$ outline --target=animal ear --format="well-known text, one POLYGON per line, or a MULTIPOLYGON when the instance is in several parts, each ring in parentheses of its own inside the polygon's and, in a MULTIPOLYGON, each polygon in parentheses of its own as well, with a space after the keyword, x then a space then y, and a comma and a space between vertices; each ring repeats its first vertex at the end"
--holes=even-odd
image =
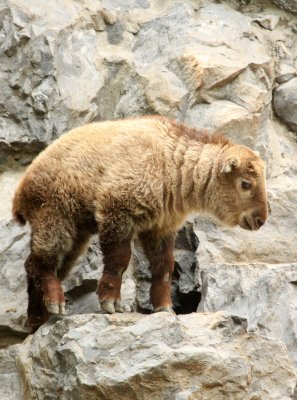
POLYGON ((224 160, 223 163, 221 171, 223 173, 229 173, 237 167, 239 166, 240 162, 239 158, 235 156, 230 156, 224 160))

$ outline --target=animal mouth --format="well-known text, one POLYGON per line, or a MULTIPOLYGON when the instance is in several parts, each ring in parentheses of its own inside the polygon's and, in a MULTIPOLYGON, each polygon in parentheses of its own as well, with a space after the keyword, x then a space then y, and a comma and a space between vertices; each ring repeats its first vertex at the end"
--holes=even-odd
POLYGON ((252 225, 247 218, 248 217, 243 217, 240 222, 240 224, 239 224, 242 229, 249 230, 254 230, 252 225))

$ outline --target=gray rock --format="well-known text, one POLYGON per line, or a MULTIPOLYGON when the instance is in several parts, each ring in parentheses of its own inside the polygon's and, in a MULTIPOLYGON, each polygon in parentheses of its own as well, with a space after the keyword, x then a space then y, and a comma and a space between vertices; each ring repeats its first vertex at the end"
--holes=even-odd
POLYGON ((297 13, 297 1, 295 0, 273 0, 273 3, 279 7, 287 11, 294 13, 294 14, 297 13))
POLYGON ((103 18, 101 12, 98 12, 94 14, 91 14, 92 22, 93 20, 94 29, 97 31, 104 31, 105 29, 105 23, 103 18))
POLYGON ((0 312, 0 347, 4 347, 13 343, 21 342, 26 335, 27 330, 25 326, 26 318, 27 292, 26 294, 26 279, 23 266, 24 260, 24 255, 28 249, 29 240, 28 229, 19 227, 11 221, 11 205, 8 200, 12 195, 17 182, 23 172, 12 172, 8 171, 0 175, 0 274, 0 291, 1 295, 0 312))
POLYGON ((0 350, 0 391, 1 399, 5 400, 16 399, 24 399, 24 391, 22 379, 21 375, 17 368, 16 362, 16 358, 18 355, 18 346, 10 346, 9 349, 0 350))
POLYGON ((223 310, 247 319, 248 325, 248 330, 253 331, 269 336, 276 337, 285 343, 288 349, 291 358, 297 367, 297 356, 296 352, 297 338, 296 320, 297 316, 297 291, 296 287, 297 279, 297 264, 285 265, 279 264, 275 265, 265 264, 237 265, 223 264, 219 264, 201 268, 200 272, 202 289, 202 296, 198 311, 215 312, 219 310, 223 310))
POLYGON ((290 50, 283 41, 279 41, 275 43, 276 59, 276 76, 275 78, 276 82, 280 84, 288 81, 296 76, 296 70, 295 65, 294 58, 290 50))
POLYGON ((266 29, 271 30, 275 29, 279 22, 279 16, 275 15, 271 14, 273 15, 262 15, 259 17, 255 18, 255 22, 256 22, 262 27, 266 29))
MULTIPOLYGON (((13 393, 24 394, 25 398, 68 399, 81 399, 89 397, 100 399, 149 399, 154 398, 160 400, 172 398, 179 399, 201 398, 206 400, 216 398, 224 400, 254 399, 271 400, 289 399, 292 394, 297 380, 283 344, 276 339, 264 337, 255 333, 247 333, 244 320, 224 313, 210 314, 192 314, 176 318, 166 313, 158 313, 148 316, 142 316, 138 314, 86 315, 66 317, 54 324, 48 323, 31 336, 22 344, 0 352, 0 382, 6 379, 9 365, 9 377, 15 389, 13 393), (23 387, 19 388, 21 375, 23 387), (15 356, 15 365, 11 360, 15 356)), ((0 389, 1 399, 8 400, 13 390, 3 392, 2 386, 0 389)))
MULTIPOLYGON (((5 17, 5 39, 2 45, 4 56, 0 69, 6 78, 0 79, 2 112, 0 116, 0 149, 4 153, 37 153, 57 136, 72 127, 96 119, 102 119, 148 113, 161 113, 184 120, 194 102, 221 100, 234 102, 236 106, 242 106, 248 111, 241 117, 247 123, 265 112, 270 95, 272 59, 266 49, 254 36, 249 18, 224 5, 206 4, 196 13, 190 3, 168 3, 160 8, 150 7, 149 1, 136 1, 128 5, 115 1, 98 3, 90 0, 87 9, 83 3, 71 4, 64 13, 59 2, 55 1, 51 8, 45 0, 39 8, 33 4, 27 9, 25 2, 11 3, 10 7, 4 2, 2 12, 5 17), (225 51, 214 51, 217 46, 222 47, 225 51), (266 77, 266 84, 261 78, 264 73, 266 77), (241 40, 233 41, 236 34, 241 40), (222 19, 225 23, 219 28, 222 19)), ((251 125, 252 135, 257 136, 256 125, 251 125)))
POLYGON ((292 130, 297 131, 297 112, 296 114, 297 106, 297 96, 296 92, 297 86, 297 78, 293 78, 287 82, 278 86, 274 92, 273 103, 276 114, 280 117, 282 121, 292 129, 292 130))

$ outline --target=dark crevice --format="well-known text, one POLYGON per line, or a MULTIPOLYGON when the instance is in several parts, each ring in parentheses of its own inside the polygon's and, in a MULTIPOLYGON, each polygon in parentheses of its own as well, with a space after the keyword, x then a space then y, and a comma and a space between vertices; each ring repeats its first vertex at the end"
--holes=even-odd
MULTIPOLYGON (((199 240, 194 232, 192 223, 188 222, 178 232, 175 244, 174 253, 175 262, 171 288, 172 305, 173 309, 176 314, 187 314, 196 312, 201 298, 200 288, 197 281, 198 261, 196 256, 196 252, 199 244, 199 240)), ((134 244, 133 259, 134 257, 135 275, 137 288, 136 291, 136 311, 145 314, 149 314, 153 312, 153 307, 150 301, 150 297, 151 275, 149 265, 141 247, 140 243, 136 240, 134 244)))
POLYGON ((187 314, 198 311, 197 310, 198 306, 201 299, 201 295, 202 294, 197 291, 191 291, 187 293, 182 293, 178 291, 177 290, 175 301, 173 301, 173 309, 176 314, 187 314))

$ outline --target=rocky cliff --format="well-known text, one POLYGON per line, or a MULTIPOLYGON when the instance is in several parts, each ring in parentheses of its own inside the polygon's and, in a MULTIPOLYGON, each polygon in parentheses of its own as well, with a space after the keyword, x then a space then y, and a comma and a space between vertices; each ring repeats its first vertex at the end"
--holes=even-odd
POLYGON ((212 0, 128 0, 44 1, 0 0, 0 294, 0 399, 149 399, 204 400, 211 399, 280 400, 297 398, 295 369, 297 365, 297 246, 297 143, 297 76, 296 69, 297 47, 297 1, 212 0), (29 227, 21 228, 12 223, 10 208, 14 189, 28 164, 43 148, 68 129, 87 122, 149 113, 167 115, 193 126, 207 128, 212 132, 222 132, 234 140, 258 150, 267 163, 268 187, 271 214, 267 223, 258 233, 226 229, 203 217, 193 217, 179 233, 175 251, 176 264, 172 289, 176 317, 164 314, 142 315, 151 311, 148 295, 150 272, 138 243, 134 243, 134 257, 124 279, 123 296, 126 314, 109 316, 102 315, 94 291, 102 269, 101 255, 95 237, 87 253, 64 283, 68 299, 68 318, 52 320, 34 335, 26 337, 26 280, 23 263, 28 251, 29 227))

